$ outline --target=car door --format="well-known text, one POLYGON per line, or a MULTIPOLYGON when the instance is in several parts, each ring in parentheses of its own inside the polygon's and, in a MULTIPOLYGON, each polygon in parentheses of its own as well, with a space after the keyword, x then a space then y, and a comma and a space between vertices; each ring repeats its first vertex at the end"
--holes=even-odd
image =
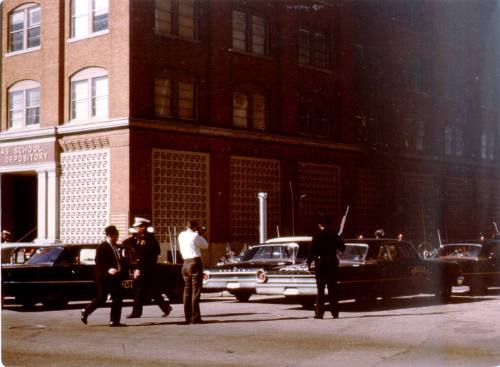
POLYGON ((75 248, 75 260, 71 268, 72 276, 72 286, 74 297, 82 299, 89 299, 95 296, 96 289, 95 286, 95 264, 96 246, 81 245, 75 248))

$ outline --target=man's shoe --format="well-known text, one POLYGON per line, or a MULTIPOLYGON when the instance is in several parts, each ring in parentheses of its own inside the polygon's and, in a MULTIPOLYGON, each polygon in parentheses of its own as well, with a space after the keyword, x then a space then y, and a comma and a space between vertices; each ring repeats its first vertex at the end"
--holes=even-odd
POLYGON ((132 313, 130 314, 126 317, 128 319, 139 318, 142 316, 137 314, 132 313))
POLYGON ((172 307, 169 305, 168 305, 166 310, 165 311, 162 316, 164 318, 168 317, 172 310, 172 307))
POLYGON ((110 322, 109 326, 112 327, 125 327, 128 325, 124 324, 123 324, 119 322, 110 322))
POLYGON ((81 318, 82 324, 83 322, 86 326, 87 322, 87 319, 88 315, 86 314, 84 309, 82 309, 81 312, 81 318))
POLYGON ((321 313, 316 313, 314 317, 316 319, 323 319, 323 314, 321 313))
POLYGON ((201 319, 194 319, 196 320, 192 320, 191 323, 194 324, 202 324, 205 322, 201 319))
POLYGON ((338 313, 334 313, 332 314, 333 318, 334 319, 338 319, 339 317, 339 313, 337 312, 338 313))

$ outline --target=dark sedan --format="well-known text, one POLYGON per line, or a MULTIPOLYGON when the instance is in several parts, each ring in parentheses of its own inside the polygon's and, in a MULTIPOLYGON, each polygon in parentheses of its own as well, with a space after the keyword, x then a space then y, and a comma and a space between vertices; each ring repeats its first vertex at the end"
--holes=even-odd
POLYGON ((464 278, 463 284, 469 286, 471 293, 478 294, 484 293, 488 287, 495 286, 500 286, 500 240, 484 240, 480 241, 462 241, 454 243, 448 243, 442 246, 436 254, 436 258, 447 261, 457 262, 461 265, 464 278))
MULTIPOLYGON (((452 262, 445 262, 437 260, 424 260, 420 258, 412 244, 408 242, 395 239, 355 239, 346 241, 346 248, 340 261, 339 270, 339 299, 354 299, 365 302, 376 300, 378 296, 384 298, 425 293, 434 293, 441 297, 446 298, 450 296, 453 286, 461 284, 462 277, 459 264, 452 262)), ((308 270, 306 264, 303 263, 266 272, 263 276, 264 280, 256 286, 257 294, 280 295, 296 298, 300 304, 309 306, 313 304, 317 292, 314 274, 308 270)))
MULTIPOLYGON (((15 297, 16 301, 26 306, 31 306, 39 302, 50 307, 63 307, 68 301, 77 300, 87 300, 95 297, 95 255, 98 244, 78 244, 76 245, 58 245, 44 246, 37 249, 35 254, 24 264, 2 264, 2 297, 15 297)), ((183 283, 181 272, 181 265, 173 264, 158 264, 158 281, 162 292, 167 294, 170 299, 175 302, 180 301, 182 297, 183 283)), ((122 282, 126 298, 132 298, 132 277, 129 271, 129 277, 122 282)), ((133 259, 129 248, 123 246, 120 250, 126 259, 133 259)))

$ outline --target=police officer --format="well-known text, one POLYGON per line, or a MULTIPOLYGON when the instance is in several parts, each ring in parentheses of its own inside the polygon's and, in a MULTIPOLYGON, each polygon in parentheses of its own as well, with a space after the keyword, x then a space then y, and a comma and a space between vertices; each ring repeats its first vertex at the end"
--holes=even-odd
POLYGON ((126 326, 120 323, 122 307, 123 293, 121 282, 123 279, 122 275, 123 273, 122 269, 123 267, 121 255, 116 246, 119 234, 118 229, 112 225, 105 228, 106 240, 100 244, 96 251, 95 261, 96 265, 96 274, 97 294, 96 298, 81 311, 81 321, 86 325, 88 316, 96 309, 103 306, 105 304, 108 294, 111 294, 112 302, 110 316, 110 327, 126 326))
POLYGON ((325 286, 328 286, 328 297, 330 306, 330 310, 334 319, 338 317, 339 313, 338 306, 337 283, 338 263, 338 252, 342 253, 345 249, 345 243, 336 232, 331 227, 331 218, 326 215, 320 215, 318 221, 318 231, 313 237, 307 260, 307 263, 310 269, 314 260, 315 266, 315 274, 317 286, 317 298, 316 303, 315 318, 322 319, 325 311, 325 286))
POLYGON ((167 317, 170 313, 172 309, 170 305, 163 297, 158 286, 157 271, 157 261, 160 254, 160 247, 150 226, 151 222, 148 219, 136 217, 133 226, 136 230, 135 236, 127 240, 127 244, 133 247, 137 256, 137 265, 134 271, 134 300, 132 313, 126 318, 141 318, 143 309, 143 303, 150 300, 152 297, 163 312, 162 317, 167 317))

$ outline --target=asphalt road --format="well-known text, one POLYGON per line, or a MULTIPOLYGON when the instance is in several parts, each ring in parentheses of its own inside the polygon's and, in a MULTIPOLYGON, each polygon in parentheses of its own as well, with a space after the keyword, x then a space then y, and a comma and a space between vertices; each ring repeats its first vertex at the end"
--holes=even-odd
MULTIPOLYGON (((482 297, 472 297, 465 293, 456 293, 448 304, 439 304, 430 296, 407 297, 378 302, 375 306, 364 307, 352 302, 342 302, 340 318, 334 321, 329 314, 322 320, 313 319, 313 312, 277 298, 253 296, 249 303, 238 303, 231 296, 204 295, 201 307, 205 323, 200 325, 181 325, 183 318, 182 305, 175 305, 171 316, 162 319, 158 306, 146 306, 142 319, 122 320, 129 326, 122 328, 108 327, 109 308, 98 309, 89 319, 89 325, 83 325, 78 318, 82 303, 71 304, 67 309, 54 311, 37 308, 28 311, 18 307, 6 305, 2 311, 2 360, 5 366, 157 366, 381 366, 490 366, 500 366, 500 289, 495 288, 482 297)), ((130 313, 131 307, 127 303, 123 315, 130 313)))

